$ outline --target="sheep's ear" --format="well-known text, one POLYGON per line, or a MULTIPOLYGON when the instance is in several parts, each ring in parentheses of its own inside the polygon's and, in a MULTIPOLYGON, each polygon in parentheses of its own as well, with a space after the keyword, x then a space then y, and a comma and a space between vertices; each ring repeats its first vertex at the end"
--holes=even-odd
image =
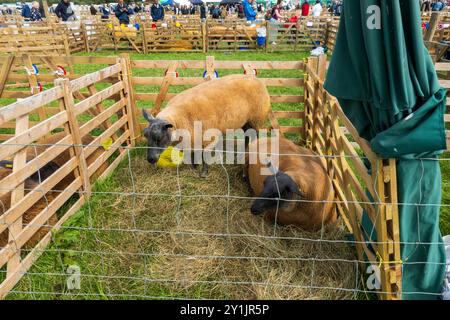
POLYGON ((298 195, 302 198, 306 198, 305 197, 304 193, 300 190, 297 184, 293 179, 288 176, 286 177, 289 177, 289 180, 286 185, 286 190, 290 193, 298 195))
POLYGON ((165 130, 167 130, 173 128, 173 125, 171 124, 165 124, 163 128, 165 130))
POLYGON ((286 187, 288 191, 288 192, 300 195, 302 195, 297 184, 293 181, 291 180, 286 187))
POLYGON ((150 123, 155 119, 152 115, 147 113, 144 108, 143 110, 142 108, 142 113, 144 118, 150 123))
POLYGON ((270 160, 267 164, 268 169, 272 172, 271 173, 275 175, 278 174, 279 170, 279 169, 274 166, 273 165, 271 161, 270 160))

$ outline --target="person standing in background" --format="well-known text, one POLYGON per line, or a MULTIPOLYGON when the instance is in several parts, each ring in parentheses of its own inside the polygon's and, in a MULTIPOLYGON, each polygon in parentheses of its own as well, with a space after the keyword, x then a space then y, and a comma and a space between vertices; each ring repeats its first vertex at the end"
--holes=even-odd
POLYGON ((204 3, 203 3, 200 8, 200 17, 202 22, 205 22, 206 20, 206 7, 204 3))
POLYGON ((282 20, 283 18, 282 13, 281 15, 282 7, 282 0, 278 0, 276 5, 272 8, 271 17, 271 22, 277 22, 282 20))
POLYGON ((75 16, 69 0, 61 0, 58 4, 55 10, 55 13, 58 17, 60 19, 63 21, 73 21, 75 20, 75 16))
POLYGON ((245 18, 244 9, 242 4, 237 4, 237 8, 238 16, 239 19, 243 19, 245 18))
POLYGON ((108 3, 106 3, 102 6, 101 10, 102 14, 101 19, 107 20, 108 18, 109 20, 109 16, 111 12, 111 10, 108 3))
POLYGON ((39 3, 40 2, 35 1, 32 3, 32 7, 30 13, 30 20, 33 21, 42 21, 42 16, 39 9, 40 8, 39 3))
POLYGON ((22 2, 22 6, 21 15, 25 20, 30 19, 31 11, 29 6, 23 1, 22 2))
POLYGON ((309 2, 307 1, 309 0, 305 0, 302 5, 301 8, 302 12, 302 16, 305 17, 309 16, 310 6, 309 2))
POLYGON ((158 0, 154 0, 154 1, 151 7, 151 15, 153 22, 162 21, 164 18, 164 9, 158 2, 158 0))
POLYGON ((423 0, 422 2, 421 9, 423 12, 427 12, 431 11, 431 0, 423 0))
POLYGON ((128 7, 124 2, 124 0, 119 0, 119 2, 116 7, 115 10, 115 14, 118 19, 119 19, 119 23, 122 24, 128 25, 130 21, 129 18, 129 12, 128 7))
POLYGON ((256 18, 256 13, 253 8, 252 6, 253 0, 244 0, 243 3, 243 7, 245 16, 248 22, 249 21, 254 21, 256 18))
POLYGON ((91 3, 90 10, 91 15, 93 15, 93 16, 97 15, 97 11, 98 12, 94 5, 92 4, 91 3))
POLYGON ((135 8, 136 6, 134 2, 130 2, 128 6, 128 9, 129 15, 134 15, 135 13, 135 8))
POLYGON ((142 7, 139 3, 135 3, 134 11, 135 13, 139 13, 143 11, 142 7))
POLYGON ((444 9, 444 5, 442 1, 438 0, 439 1, 434 2, 432 6, 432 11, 442 11, 444 9))
POLYGON ((312 11, 312 15, 315 17, 320 17, 321 14, 323 10, 323 8, 321 4, 321 2, 320 0, 316 0, 316 4, 313 6, 312 11))
POLYGON ((270 25, 268 35, 268 40, 272 45, 276 45, 278 43, 276 43, 278 35, 278 30, 280 26, 280 22, 286 19, 282 16, 281 12, 282 8, 282 0, 278 0, 276 5, 272 8, 270 15, 271 16, 269 21, 270 25))

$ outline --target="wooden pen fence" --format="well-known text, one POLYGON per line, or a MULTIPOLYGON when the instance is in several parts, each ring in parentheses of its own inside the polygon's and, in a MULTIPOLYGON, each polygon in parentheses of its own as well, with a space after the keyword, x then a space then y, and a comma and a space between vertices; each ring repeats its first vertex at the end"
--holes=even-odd
POLYGON ((0 284, 0 297, 4 297, 31 266, 51 239, 52 232, 42 233, 41 227, 46 225, 50 229, 56 230, 83 205, 90 195, 91 184, 97 179, 109 175, 126 155, 124 147, 134 145, 134 137, 130 98, 130 84, 124 59, 117 59, 116 63, 111 66, 69 82, 69 79, 56 79, 52 88, 9 105, 0 109, 0 127, 9 129, 9 136, 4 136, 0 154, 0 159, 11 159, 14 165, 9 174, 0 181, 1 197, 10 196, 10 207, 0 215, 0 239, 7 239, 0 251, 0 268, 5 267, 6 273, 0 284), (47 164, 59 157, 66 157, 67 161, 53 174, 30 190, 26 189, 28 179, 47 164), (33 154, 42 142, 41 138, 49 139, 55 136, 58 131, 63 133, 57 141, 27 162, 27 153, 33 154), (111 84, 98 92, 95 84, 107 81, 111 84), (97 135, 92 137, 89 144, 83 146, 83 141, 95 131, 97 135), (88 91, 91 95, 83 99, 74 93, 88 91), (105 141, 109 142, 103 147, 99 147, 105 141), (64 205, 66 212, 59 212, 64 205))
POLYGON ((368 142, 360 137, 356 129, 344 113, 337 100, 323 88, 327 65, 325 55, 318 58, 309 60, 306 69, 304 108, 304 137, 307 146, 320 155, 332 180, 336 195, 336 203, 341 217, 355 239, 355 245, 359 261, 368 261, 362 264, 362 269, 365 274, 368 265, 380 266, 380 278, 381 290, 378 296, 383 299, 401 299, 402 268, 401 259, 396 176, 396 164, 394 159, 381 159, 372 151, 368 142), (363 226, 364 214, 375 228, 377 237, 376 242, 366 242, 371 236, 363 226), (363 158, 370 162, 372 172, 370 175, 363 158))
POLYGON ((37 22, 22 22, 4 24, 4 28, 0 29, 0 42, 4 44, 2 52, 7 53, 19 52, 37 54, 46 54, 53 52, 59 55, 80 52, 92 52, 104 50, 125 51, 134 51, 139 53, 158 52, 197 52, 255 50, 260 50, 268 52, 285 51, 308 51, 317 46, 327 44, 327 26, 333 20, 329 18, 300 19, 297 23, 270 23, 265 21, 253 24, 248 24, 244 21, 236 19, 214 20, 208 20, 204 23, 197 20, 171 20, 154 23, 148 20, 142 21, 136 25, 124 26, 119 24, 113 20, 88 20, 79 22, 63 23, 37 22), (266 41, 258 45, 257 38, 257 28, 266 28, 266 41))
MULTIPOLYGON (((187 88, 230 74, 246 74, 260 78, 270 90, 272 106, 271 126, 280 128, 281 132, 298 140, 319 154, 332 180, 336 193, 336 206, 347 228, 354 236, 358 259, 376 265, 381 263, 381 298, 396 299, 401 297, 401 265, 395 263, 400 257, 395 161, 378 158, 346 117, 336 100, 323 89, 326 61, 324 56, 303 61, 217 61, 212 57, 199 61, 175 60, 131 60, 126 54, 119 57, 48 57, 46 62, 40 57, 29 57, 34 64, 40 61, 43 65, 57 65, 76 68, 79 63, 101 66, 100 70, 83 76, 69 71, 65 79, 52 72, 36 75, 38 80, 48 84, 48 88, 41 92, 0 108, 0 129, 3 135, 0 159, 12 159, 14 164, 11 174, 0 181, 0 190, 13 190, 12 205, 0 218, 0 233, 9 231, 9 242, 0 252, 0 268, 4 267, 7 275, 0 283, 0 297, 4 297, 30 267, 51 239, 52 232, 45 232, 27 255, 24 249, 43 224, 49 223, 52 229, 57 229, 88 199, 91 185, 98 176, 103 177, 112 172, 125 155, 126 147, 133 146, 145 124, 138 110, 144 108, 155 114, 172 98, 187 88), (40 168, 66 150, 71 151, 68 162, 51 176, 29 192, 23 191, 24 181, 40 168), (24 155, 38 139, 51 137, 56 129, 65 132, 63 139, 27 163, 24 155), (43 190, 50 199, 49 210, 42 210, 29 223, 22 226, 22 219, 42 198, 42 193, 33 192, 37 188, 43 190), (364 240, 368 236, 361 226, 364 212, 375 226, 377 241, 369 245, 364 240), (65 192, 54 195, 53 191, 68 175, 72 175, 65 192), (105 145, 104 141, 109 141, 94 162, 90 158, 94 146, 105 145), (65 213, 58 211, 69 199, 76 200, 65 213), (362 155, 371 162, 373 174, 369 174, 362 160, 362 155), (95 132, 88 146, 80 147, 83 138, 95 132), (100 174, 95 174, 105 163, 108 167, 100 174), (275 70, 278 78, 267 76, 275 70)), ((6 84, 27 81, 29 76, 11 69, 6 77, 6 84)))

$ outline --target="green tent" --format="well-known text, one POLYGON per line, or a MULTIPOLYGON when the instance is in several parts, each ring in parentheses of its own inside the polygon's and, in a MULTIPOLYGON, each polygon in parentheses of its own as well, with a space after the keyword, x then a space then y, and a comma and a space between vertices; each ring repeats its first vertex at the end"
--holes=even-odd
POLYGON ((445 252, 439 228, 439 215, 441 199, 441 174, 437 158, 446 147, 444 120, 446 93, 439 85, 433 63, 423 43, 419 1, 403 0, 370 0, 345 1, 336 43, 326 80, 325 87, 333 95, 337 97, 345 113, 358 130, 361 136, 369 141, 374 151, 383 158, 397 158, 397 176, 402 264, 402 299, 438 299, 442 290, 445 271, 445 252))

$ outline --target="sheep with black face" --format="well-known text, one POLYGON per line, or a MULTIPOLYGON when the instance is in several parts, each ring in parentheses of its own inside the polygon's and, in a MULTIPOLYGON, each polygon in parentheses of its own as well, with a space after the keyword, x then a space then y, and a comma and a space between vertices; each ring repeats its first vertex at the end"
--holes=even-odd
MULTIPOLYGON (((252 203, 251 212, 255 215, 263 215, 269 220, 284 225, 294 225, 306 231, 317 231, 326 225, 333 224, 338 217, 333 203, 335 194, 331 181, 319 157, 310 150, 299 146, 287 139, 279 138, 279 150, 278 165, 274 166, 268 158, 263 161, 258 156, 255 163, 248 163, 248 155, 245 170, 245 174, 257 199, 252 203), (261 174, 269 167, 269 175, 261 174)), ((255 141, 249 146, 249 150, 257 150, 258 154, 270 155, 272 148, 273 139, 261 139, 255 141)), ((271 160, 276 155, 271 155, 271 160)))
MULTIPOLYGON (((161 154, 172 142, 172 132, 176 129, 183 129, 189 132, 191 139, 190 145, 193 150, 194 143, 194 126, 195 122, 201 122, 203 131, 210 129, 216 129, 225 135, 227 129, 244 129, 251 128, 258 130, 263 129, 270 110, 270 97, 266 87, 263 82, 252 76, 242 75, 231 75, 209 81, 187 90, 179 94, 169 101, 168 105, 154 118, 144 110, 143 114, 149 125, 143 132, 148 144, 147 161, 154 165, 158 160, 161 154)), ((207 165, 203 164, 202 177, 207 173, 207 165)), ((203 149, 209 145, 211 141, 202 141, 203 149)))

